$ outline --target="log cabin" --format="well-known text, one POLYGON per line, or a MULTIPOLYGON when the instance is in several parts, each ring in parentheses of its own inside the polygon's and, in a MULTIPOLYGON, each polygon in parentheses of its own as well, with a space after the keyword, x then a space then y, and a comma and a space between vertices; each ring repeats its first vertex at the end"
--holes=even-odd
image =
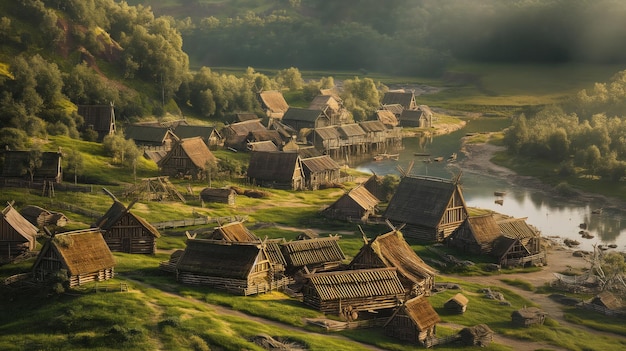
POLYGON ((421 345, 425 345, 428 339, 436 337, 436 325, 441 322, 441 319, 426 297, 422 296, 418 296, 406 301, 400 306, 396 310, 383 326, 384 331, 386 335, 405 341, 421 345))
POLYGON ((446 244, 459 250, 459 251, 477 255, 491 255, 494 243, 502 234, 500 229, 493 214, 486 214, 478 216, 471 216, 466 219, 463 224, 456 229, 446 240, 446 244))
POLYGON ((328 155, 322 155, 320 156, 302 158, 302 162, 305 184, 305 188, 311 190, 316 190, 320 188, 320 186, 338 183, 341 176, 340 170, 341 166, 328 155))
POLYGON ((322 214, 327 217, 333 219, 339 219, 343 220, 367 222, 370 216, 376 215, 377 207, 380 201, 363 186, 359 185, 341 196, 341 197, 322 211, 322 214))
POLYGON ((204 179, 207 166, 212 167, 216 167, 218 161, 208 147, 200 137, 196 137, 179 140, 175 143, 165 157, 159 161, 158 166, 165 175, 182 177, 187 176, 193 179, 204 179))

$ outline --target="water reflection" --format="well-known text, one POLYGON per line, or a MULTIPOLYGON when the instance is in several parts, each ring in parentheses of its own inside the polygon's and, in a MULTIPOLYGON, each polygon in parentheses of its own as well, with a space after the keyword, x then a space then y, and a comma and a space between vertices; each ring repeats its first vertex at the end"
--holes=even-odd
MULTIPOLYGON (((463 193, 467 204, 471 207, 484 208, 515 217, 526 217, 528 223, 538 228, 544 236, 557 236, 562 239, 569 238, 580 242, 579 249, 592 250, 594 244, 604 245, 615 244, 618 250, 626 251, 626 225, 622 224, 623 213, 621 209, 606 209, 600 214, 591 214, 594 209, 605 207, 603 203, 595 200, 584 204, 577 202, 566 203, 561 199, 556 199, 541 191, 533 190, 511 184, 508 180, 472 173, 465 170, 462 176, 463 193), (582 237, 580 225, 584 223, 588 229, 582 231, 593 238, 586 239, 582 237), (494 191, 507 192, 503 197, 495 197, 494 191)), ((375 162, 368 158, 358 163, 357 169, 382 175, 391 174, 400 174, 398 166, 405 170, 413 163, 411 175, 426 175, 450 179, 462 171, 458 164, 463 158, 463 154, 459 152, 462 137, 467 133, 502 130, 509 122, 505 119, 488 119, 486 120, 473 120, 462 130, 449 134, 432 138, 426 137, 405 138, 399 160, 386 160, 375 162), (445 163, 446 158, 454 152, 458 153, 457 163, 445 163), (434 157, 444 157, 444 162, 432 162, 434 157), (429 156, 415 155, 428 152, 429 156), (425 162, 429 157, 431 162, 425 162)))

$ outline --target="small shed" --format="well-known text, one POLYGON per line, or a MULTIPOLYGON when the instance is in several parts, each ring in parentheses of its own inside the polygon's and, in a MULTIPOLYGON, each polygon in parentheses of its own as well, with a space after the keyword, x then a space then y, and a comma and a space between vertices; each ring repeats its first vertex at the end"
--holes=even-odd
POLYGON ((247 144, 247 150, 251 151, 252 152, 259 151, 274 152, 279 151, 279 149, 277 145, 273 142, 269 140, 265 140, 267 141, 249 142, 247 144))
POLYGON ((201 190, 200 195, 200 200, 206 203, 224 203, 230 205, 235 205, 235 202, 237 194, 232 188, 210 188, 208 187, 201 190))
POLYGON ((51 278, 62 271, 67 273, 69 287, 79 286, 91 282, 103 281, 113 278, 114 274, 115 259, 103 238, 98 228, 73 231, 55 235, 44 244, 33 266, 33 278, 38 281, 44 281, 51 278))
POLYGON ((62 227, 66 225, 69 220, 64 214, 57 212, 52 212, 38 206, 31 205, 23 207, 19 212, 25 218, 31 223, 39 228, 52 225, 62 227))
POLYGON ((133 202, 127 207, 119 201, 114 198, 114 202, 107 212, 91 226, 102 230, 104 240, 109 247, 111 251, 122 252, 134 254, 154 254, 156 251, 156 240, 161 236, 157 229, 144 219, 131 211, 131 209, 135 202, 133 202))
POLYGON ((620 300, 612 293, 608 291, 604 291, 596 295, 587 303, 596 306, 600 309, 613 311, 617 311, 622 308, 622 304, 620 300))
POLYGON ((544 323, 547 313, 540 309, 536 307, 525 307, 525 308, 512 312, 511 315, 512 323, 517 326, 526 327, 533 325, 539 324, 540 325, 544 323))
POLYGON ((78 115, 82 116, 84 121, 82 125, 78 128, 81 133, 91 129, 97 133, 97 141, 101 142, 105 136, 114 134, 116 130, 116 122, 113 102, 108 105, 77 105, 77 111, 78 115))
POLYGON ((225 290, 238 295, 248 295, 261 293, 285 287, 289 281, 280 273, 274 273, 272 262, 268 256, 261 242, 236 242, 217 240, 189 239, 185 250, 178 260, 176 266, 177 281, 185 284, 204 285, 218 289, 225 290))
POLYGON ((337 183, 341 177, 339 164, 328 155, 323 155, 319 156, 302 158, 302 163, 305 182, 305 188, 313 190, 317 190, 321 185, 337 183))
POLYGON ((422 296, 418 296, 406 301, 394 311, 393 315, 389 318, 383 327, 386 335, 406 341, 423 345, 427 339, 436 337, 436 324, 442 321, 426 297, 422 296))
POLYGON ((203 179, 207 165, 211 165, 216 166, 217 160, 208 147, 200 137, 181 139, 181 140, 175 143, 170 151, 158 164, 164 174, 170 176, 188 176, 195 179, 203 179))
POLYGON ((380 201, 365 188, 361 185, 358 186, 345 193, 337 200, 322 211, 323 215, 333 219, 338 219, 352 221, 359 221, 366 222, 370 216, 375 215, 377 210, 377 206, 380 201))
POLYGON ((281 251, 285 259, 287 266, 287 272, 292 274, 305 267, 310 270, 314 270, 323 271, 339 267, 345 258, 345 256, 339 244, 339 235, 334 236, 313 238, 312 239, 288 241, 281 245, 281 251))
POLYGON ((9 203, 2 211, 1 215, 0 230, 0 261, 10 261, 20 255, 34 250, 36 246, 36 240, 38 229, 25 218, 9 203))
POLYGON ((444 309, 451 313, 461 314, 466 311, 469 300, 461 293, 458 293, 444 303, 444 309))
MULTIPOLYGON (((398 278, 395 268, 381 268, 377 269, 349 270, 306 274, 307 281, 303 287, 303 303, 326 314, 346 315, 346 311, 354 312, 367 311, 372 311, 395 308, 401 304, 404 297, 404 289, 398 278)), ((353 313, 352 318, 356 320, 353 313)))

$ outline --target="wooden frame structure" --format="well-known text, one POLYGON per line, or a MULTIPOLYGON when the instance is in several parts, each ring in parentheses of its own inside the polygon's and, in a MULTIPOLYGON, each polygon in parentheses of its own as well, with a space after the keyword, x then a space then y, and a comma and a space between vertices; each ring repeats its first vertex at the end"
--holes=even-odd
POLYGON ((385 334, 395 338, 413 343, 424 345, 429 338, 436 338, 436 324, 442 321, 426 297, 420 296, 406 301, 399 307, 383 326, 385 334))
POLYGON ((0 230, 0 262, 5 261, 11 261, 16 257, 24 253, 29 252, 34 250, 36 246, 36 240, 38 228, 31 223, 25 218, 13 207, 11 202, 1 211, 0 230))

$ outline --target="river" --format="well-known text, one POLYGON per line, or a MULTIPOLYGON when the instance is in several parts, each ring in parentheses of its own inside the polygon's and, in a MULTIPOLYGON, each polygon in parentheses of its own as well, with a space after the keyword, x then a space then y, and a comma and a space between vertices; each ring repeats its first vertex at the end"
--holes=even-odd
MULTIPOLYGON (((462 172, 461 181, 464 197, 468 206, 488 209, 514 217, 526 217, 528 223, 539 229, 544 237, 558 237, 562 240, 567 238, 579 241, 578 249, 592 251, 594 244, 606 246, 610 244, 618 245, 616 250, 626 251, 626 221, 622 209, 607 208, 601 200, 591 200, 587 202, 574 201, 570 202, 535 189, 528 189, 504 179, 478 173, 462 172), (586 239, 581 237, 579 225, 583 223, 587 225, 587 232, 594 238, 586 239), (505 196, 495 197, 494 191, 506 192, 505 196), (592 213, 595 209, 604 208, 601 214, 592 213)), ((403 139, 403 149, 399 151, 399 160, 367 161, 356 165, 357 169, 369 173, 374 172, 379 175, 394 174, 401 174, 400 168, 405 171, 413 160, 411 175, 425 175, 450 179, 463 170, 458 166, 464 156, 460 151, 462 137, 469 133, 499 131, 509 125, 509 119, 482 118, 470 120, 464 128, 449 134, 429 138, 425 137, 412 137, 403 139), (414 155, 416 153, 429 153, 431 158, 443 156, 444 162, 423 162, 427 157, 414 155), (457 152, 457 162, 446 162, 446 158, 457 152)))

